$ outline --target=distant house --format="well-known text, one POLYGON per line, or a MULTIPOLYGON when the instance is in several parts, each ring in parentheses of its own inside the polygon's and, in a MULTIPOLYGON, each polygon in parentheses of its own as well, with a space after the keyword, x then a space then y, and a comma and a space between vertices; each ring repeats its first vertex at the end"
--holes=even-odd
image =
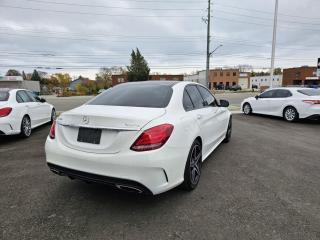
POLYGON ((15 88, 26 89, 32 91, 36 93, 40 93, 40 83, 37 81, 27 81, 23 80, 22 76, 6 76, 4 77, 0 77, 0 88, 15 88))
POLYGON ((71 91, 75 91, 77 90, 76 87, 78 84, 85 86, 87 86, 89 82, 91 82, 95 83, 95 81, 93 80, 88 79, 90 78, 84 78, 80 76, 79 78, 72 81, 69 86, 69 90, 71 91))

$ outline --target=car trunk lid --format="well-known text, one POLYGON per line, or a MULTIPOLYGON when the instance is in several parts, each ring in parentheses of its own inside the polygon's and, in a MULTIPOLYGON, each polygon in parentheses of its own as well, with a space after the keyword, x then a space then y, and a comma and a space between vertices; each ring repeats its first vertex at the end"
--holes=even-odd
POLYGON ((165 109, 161 108, 145 108, 131 107, 113 106, 91 105, 84 105, 61 115, 57 120, 58 125, 57 130, 59 138, 65 146, 78 150, 87 152, 102 153, 117 153, 124 147, 130 148, 140 130, 149 122, 165 114, 165 109), (90 131, 94 136, 88 137, 87 141, 85 136, 80 136, 79 129, 83 129, 81 134, 90 134, 90 131), (98 138, 92 141, 96 143, 89 143, 91 137, 98 138))

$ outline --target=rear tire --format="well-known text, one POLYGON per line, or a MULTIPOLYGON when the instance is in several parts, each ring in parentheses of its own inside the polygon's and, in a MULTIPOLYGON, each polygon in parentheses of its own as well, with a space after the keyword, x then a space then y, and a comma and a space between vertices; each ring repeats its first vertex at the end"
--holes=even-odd
POLYGON ((299 118, 299 114, 295 108, 291 106, 284 108, 283 117, 284 119, 289 122, 294 122, 298 120, 299 118))
POLYGON ((31 120, 28 116, 24 116, 21 123, 21 134, 20 132, 21 137, 26 138, 30 137, 32 131, 31 124, 31 120))
POLYGON ((250 104, 249 103, 245 103, 243 106, 243 110, 242 108, 244 114, 247 115, 253 114, 252 113, 252 108, 250 104))
POLYGON ((201 144, 199 140, 195 140, 191 147, 188 157, 188 159, 185 167, 184 176, 184 181, 182 185, 184 189, 189 191, 194 190, 197 186, 199 182, 201 174, 202 158, 202 149, 201 144))

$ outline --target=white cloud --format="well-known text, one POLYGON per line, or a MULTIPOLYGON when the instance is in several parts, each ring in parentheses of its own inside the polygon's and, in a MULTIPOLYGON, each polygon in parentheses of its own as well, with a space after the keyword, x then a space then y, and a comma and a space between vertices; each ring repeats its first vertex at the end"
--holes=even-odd
MULTIPOLYGON (((142 2, 129 0, 113 1, 97 0, 93 1, 29 0, 2 0, 0 4, 1 13, 0 18, 0 66, 16 65, 47 66, 75 66, 83 68, 70 70, 72 75, 89 75, 91 78, 100 66, 128 65, 131 49, 138 47, 145 56, 154 72, 179 73, 188 72, 205 68, 206 28, 200 17, 205 16, 206 0, 189 0, 182 4, 178 0, 168 1, 151 0, 142 2), (4 6, 13 6, 25 8, 44 9, 40 11, 3 7, 4 6), (67 3, 72 5, 39 3, 39 1, 67 3), (53 53, 55 56, 41 55, 37 56, 33 53, 53 53), (95 5, 101 7, 76 6, 71 4, 95 5), (69 12, 92 13, 90 14, 73 14, 69 12), (177 9, 175 10, 162 11, 158 9, 177 9), (148 15, 161 17, 140 17, 148 15), (128 17, 133 15, 137 17, 128 17)), ((222 1, 214 1, 212 15, 212 48, 220 44, 224 44, 212 58, 212 66, 235 66, 241 64, 250 64, 257 67, 268 67, 270 63, 274 1, 256 0, 245 0, 240 3, 236 0, 222 1)), ((305 65, 315 65, 319 56, 320 22, 318 15, 320 4, 317 0, 298 1, 280 0, 279 11, 278 43, 276 53, 276 65, 282 67, 287 67, 305 65)), ((4 74, 8 67, 0 67, 0 74, 4 74)), ((20 70, 33 71, 27 67, 15 67, 20 70)))

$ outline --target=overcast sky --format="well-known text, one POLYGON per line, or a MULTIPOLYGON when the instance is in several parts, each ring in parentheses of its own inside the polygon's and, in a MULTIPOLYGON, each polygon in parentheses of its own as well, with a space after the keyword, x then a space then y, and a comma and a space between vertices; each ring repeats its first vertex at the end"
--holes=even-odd
MULTIPOLYGON (((152 72, 171 73, 188 73, 205 68, 206 34, 206 27, 201 18, 206 17, 207 1, 201 0, 71 0, 0 0, 0 75, 4 75, 8 68, 13 68, 30 73, 34 67, 63 67, 59 70, 43 70, 49 72, 69 72, 72 76, 81 75, 93 78, 99 67, 124 66, 129 64, 131 49, 138 47, 150 65, 152 72)), ((246 64, 251 65, 255 68, 268 68, 270 63, 274 4, 274 0, 215 0, 212 6, 211 49, 222 44, 211 59, 211 67, 229 67, 246 64)), ((315 66, 320 53, 320 0, 279 0, 279 21, 277 34, 276 67, 288 67, 306 65, 315 66)))

